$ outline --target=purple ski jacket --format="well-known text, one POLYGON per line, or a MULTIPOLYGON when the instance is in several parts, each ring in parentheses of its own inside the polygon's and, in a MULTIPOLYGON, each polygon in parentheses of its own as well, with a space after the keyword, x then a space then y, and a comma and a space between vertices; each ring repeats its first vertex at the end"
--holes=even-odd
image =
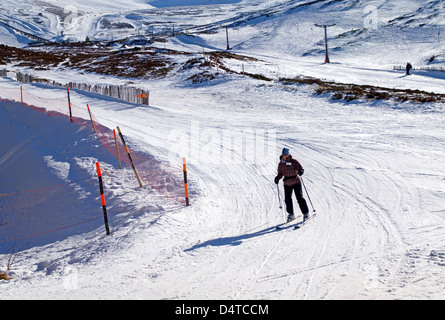
POLYGON ((284 178, 284 185, 287 186, 292 186, 297 184, 301 184, 301 180, 299 176, 303 174, 304 170, 301 164, 290 156, 290 157, 286 162, 282 157, 278 166, 278 176, 277 176, 280 180, 283 176, 284 178))

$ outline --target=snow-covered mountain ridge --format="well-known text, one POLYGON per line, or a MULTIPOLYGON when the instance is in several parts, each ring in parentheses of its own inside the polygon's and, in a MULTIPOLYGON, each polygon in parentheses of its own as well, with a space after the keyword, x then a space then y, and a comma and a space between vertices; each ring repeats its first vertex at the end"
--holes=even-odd
MULTIPOLYGON (((324 31, 314 25, 333 24, 328 30, 331 61, 340 68, 347 64, 347 70, 352 71, 349 67, 391 70, 410 62, 419 72, 431 77, 443 78, 443 73, 425 72, 419 69, 441 70, 444 66, 445 32, 440 32, 443 25, 443 1, 431 1, 426 4, 422 1, 329 1, 325 0, 311 1, 224 1, 224 5, 214 1, 197 1, 187 7, 183 1, 166 1, 161 7, 157 1, 135 1, 130 4, 118 1, 113 2, 113 6, 107 6, 100 1, 92 11, 90 2, 78 1, 75 5, 58 1, 34 3, 22 0, 17 3, 6 1, 0 12, 0 36, 5 44, 23 46, 35 40, 25 38, 17 30, 53 41, 71 40, 84 42, 87 38, 91 40, 126 40, 124 48, 152 43, 156 46, 194 53, 226 49, 226 26, 229 34, 229 46, 233 52, 280 64, 297 61, 324 61, 324 31)), ((287 73, 273 67, 265 76, 273 79, 294 77, 300 74, 345 83, 355 83, 357 76, 346 82, 347 73, 342 71, 342 79, 329 78, 333 73, 327 73, 312 64, 287 73)), ((424 87, 403 86, 403 88, 424 90, 424 87)), ((380 85, 366 81, 359 84, 380 85)))

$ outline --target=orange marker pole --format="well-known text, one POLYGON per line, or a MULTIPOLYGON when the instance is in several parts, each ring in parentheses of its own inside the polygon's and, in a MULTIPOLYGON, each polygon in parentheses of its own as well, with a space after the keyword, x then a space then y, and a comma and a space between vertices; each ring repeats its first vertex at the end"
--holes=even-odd
POLYGON ((184 182, 185 194, 186 206, 189 206, 189 197, 188 186, 187 171, 186 158, 183 158, 183 164, 184 182))
POLYGON ((23 90, 22 86, 20 86, 21 98, 21 102, 23 105, 23 90))
POLYGON ((116 134, 116 130, 114 128, 113 130, 115 143, 117 156, 118 160, 119 168, 122 169, 121 164, 119 151, 118 146, 117 138, 116 134))
POLYGON ((110 231, 109 226, 107 213, 103 186, 102 175, 99 162, 96 162, 96 167, 99 180, 100 192, 102 207, 103 208, 104 220, 106 230, 106 234, 109 235, 110 235, 110 231))
POLYGON ((87 103, 87 107, 89 114, 90 118, 94 132, 97 133, 93 120, 91 112, 88 104, 87 103))

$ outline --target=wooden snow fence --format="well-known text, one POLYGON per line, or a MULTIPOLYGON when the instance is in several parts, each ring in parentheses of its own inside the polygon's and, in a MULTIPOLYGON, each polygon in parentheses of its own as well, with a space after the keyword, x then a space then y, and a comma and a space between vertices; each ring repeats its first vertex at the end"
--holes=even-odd
POLYGON ((17 81, 26 83, 30 82, 43 83, 48 84, 53 86, 64 87, 68 87, 72 89, 76 89, 91 92, 97 93, 133 103, 145 105, 149 105, 149 91, 141 89, 126 85, 117 85, 97 84, 93 84, 70 82, 64 85, 55 81, 44 79, 37 78, 31 75, 18 72, 16 72, 17 81))
POLYGON ((108 96, 129 102, 138 104, 149 105, 149 91, 144 90, 137 88, 125 85, 106 85, 98 84, 94 85, 83 83, 77 83, 71 82, 67 85, 71 88, 91 92, 93 92, 108 96))

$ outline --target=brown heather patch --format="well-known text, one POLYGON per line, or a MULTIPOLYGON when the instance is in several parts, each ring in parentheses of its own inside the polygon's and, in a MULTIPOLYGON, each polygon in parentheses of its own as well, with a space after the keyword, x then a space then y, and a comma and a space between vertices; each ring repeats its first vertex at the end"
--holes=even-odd
POLYGON ((65 67, 98 74, 111 75, 126 78, 141 78, 162 77, 167 75, 175 66, 175 62, 169 57, 174 54, 180 55, 185 53, 168 51, 157 52, 158 49, 154 48, 144 49, 140 48, 122 49, 116 49, 111 47, 94 45, 49 45, 28 49, 21 49, 0 45, 0 64, 12 64, 18 66, 28 67, 37 70, 47 70, 54 67, 65 67))
POLYGON ((280 81, 286 85, 293 84, 302 84, 314 86, 317 94, 323 94, 327 93, 332 95, 332 100, 339 100, 343 99, 349 102, 357 99, 376 100, 392 100, 401 102, 410 101, 418 103, 445 102, 445 94, 438 94, 419 90, 403 89, 396 89, 367 85, 345 84, 321 80, 315 78, 299 76, 295 78, 281 78, 280 81))

